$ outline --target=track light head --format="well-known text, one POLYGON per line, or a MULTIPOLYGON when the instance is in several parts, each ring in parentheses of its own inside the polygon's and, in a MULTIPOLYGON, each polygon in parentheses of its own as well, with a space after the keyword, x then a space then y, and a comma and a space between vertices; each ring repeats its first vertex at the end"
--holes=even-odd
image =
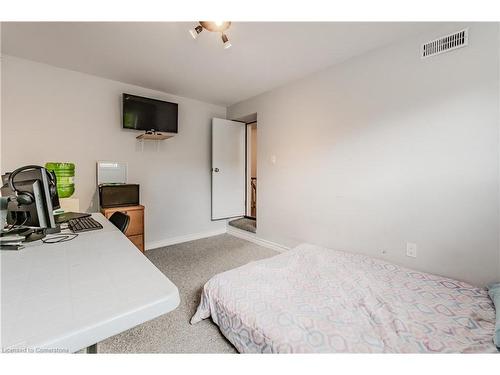
POLYGON ((193 38, 193 39, 197 39, 200 33, 204 30, 211 32, 215 32, 220 33, 222 40, 224 49, 228 49, 232 46, 225 32, 231 25, 231 21, 199 21, 199 23, 195 28, 188 30, 193 38))
POLYGON ((189 30, 190 33, 193 38, 193 39, 197 39, 198 35, 203 31, 203 28, 200 24, 193 29, 189 30))
POLYGON ((232 46, 227 36, 225 35, 227 34, 222 33, 221 35, 223 43, 223 48, 226 49, 230 48, 232 46))

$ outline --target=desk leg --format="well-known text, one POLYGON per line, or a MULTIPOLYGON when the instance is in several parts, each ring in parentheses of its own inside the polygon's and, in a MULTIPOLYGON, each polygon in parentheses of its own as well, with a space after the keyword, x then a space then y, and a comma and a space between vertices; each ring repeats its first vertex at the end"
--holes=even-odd
POLYGON ((86 353, 89 354, 97 354, 97 344, 94 344, 86 348, 86 353))

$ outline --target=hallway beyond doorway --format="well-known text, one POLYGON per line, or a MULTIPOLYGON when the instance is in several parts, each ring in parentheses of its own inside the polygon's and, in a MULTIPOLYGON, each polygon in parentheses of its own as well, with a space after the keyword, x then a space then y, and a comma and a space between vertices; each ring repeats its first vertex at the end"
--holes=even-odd
POLYGON ((244 217, 242 218, 241 218, 229 221, 229 225, 233 226, 233 227, 253 233, 256 233, 256 220, 252 218, 244 217))

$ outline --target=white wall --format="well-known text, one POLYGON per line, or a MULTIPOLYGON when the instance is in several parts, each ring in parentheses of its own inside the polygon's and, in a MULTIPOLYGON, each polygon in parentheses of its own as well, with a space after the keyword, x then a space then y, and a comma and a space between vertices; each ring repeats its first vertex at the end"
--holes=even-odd
POLYGON ((129 182, 141 184, 141 202, 146 208, 146 247, 154 246, 169 238, 201 232, 224 230, 224 222, 210 222, 210 205, 211 174, 210 154, 211 140, 210 133, 212 116, 225 118, 226 108, 134 86, 8 56, 4 56, 2 67, 2 172, 27 164, 42 164, 48 161, 70 161, 76 163, 76 197, 80 197, 80 210, 96 211, 95 200, 96 185, 95 164, 97 160, 115 160, 128 162, 129 182), (144 144, 144 151, 134 137, 140 133, 121 129, 120 105, 122 92, 146 96, 179 103, 179 134, 171 139, 160 142, 158 151, 154 142, 144 144))
POLYGON ((498 276, 499 252, 499 115, 498 24, 470 24, 470 46, 425 60, 419 58, 420 43, 459 29, 457 25, 447 25, 440 31, 414 38, 352 59, 327 70, 232 106, 228 110, 228 118, 234 119, 256 112, 258 116, 258 182, 257 233, 259 237, 289 246, 305 241, 343 250, 360 252, 387 259, 406 266, 483 285, 498 276), (405 256, 407 241, 418 244, 418 257, 414 259, 405 256), (272 155, 276 155, 276 165, 270 162, 272 155))
MULTIPOLYGON (((498 268, 497 281, 499 281, 500 279, 500 219, 499 222, 498 230, 499 240, 499 257, 498 268)), ((498 63, 498 68, 499 88, 500 86, 500 58, 499 56, 498 63)), ((500 158, 500 120, 499 122, 499 160, 500 158)), ((498 36, 497 43, 500 49, 500 32, 498 32, 498 36)), ((500 96, 499 94, 498 101, 498 107, 500 113, 500 96)), ((500 195, 500 182, 499 184, 499 197, 500 195)), ((500 199, 499 201, 499 214, 500 212, 500 199)), ((500 175, 500 169, 499 171, 499 177, 500 175)), ((500 167, 500 162, 499 164, 499 169, 500 167)), ((500 30, 500 25, 499 28, 500 30)))
POLYGON ((2 99, 2 89, 1 91, 2 81, 1 79, 2 75, 2 60, 3 62, 2 45, 1 33, 2 31, 2 24, 0 21, 0 172, 2 169, 2 156, 1 158, 2 152, 2 130, 1 132, 2 126, 2 102, 1 97, 2 99))

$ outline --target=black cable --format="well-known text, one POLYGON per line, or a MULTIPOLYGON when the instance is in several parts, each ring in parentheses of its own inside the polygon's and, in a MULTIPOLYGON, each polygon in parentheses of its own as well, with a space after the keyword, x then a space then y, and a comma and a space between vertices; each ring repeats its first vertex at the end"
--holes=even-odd
MULTIPOLYGON (((18 228, 22 228, 24 225, 28 220, 28 216, 26 214, 25 220, 20 224, 19 225, 15 224, 7 231, 7 233, 13 230, 18 228)), ((16 221, 17 219, 17 213, 16 215, 16 221)))
POLYGON ((12 224, 8 225, 6 231, 6 232, 10 232, 14 227, 17 221, 17 211, 13 211, 13 213, 15 216, 15 217, 12 224))
POLYGON ((13 211, 13 212, 15 215, 14 223, 9 226, 11 227, 7 229, 2 233, 8 233, 18 228, 21 228, 28 220, 28 216, 29 215, 25 214, 25 220, 20 224, 16 224, 17 222, 17 211, 13 211))
POLYGON ((49 244, 53 244, 70 241, 76 238, 78 236, 77 232, 72 234, 63 234, 49 237, 41 240, 44 243, 49 244))

